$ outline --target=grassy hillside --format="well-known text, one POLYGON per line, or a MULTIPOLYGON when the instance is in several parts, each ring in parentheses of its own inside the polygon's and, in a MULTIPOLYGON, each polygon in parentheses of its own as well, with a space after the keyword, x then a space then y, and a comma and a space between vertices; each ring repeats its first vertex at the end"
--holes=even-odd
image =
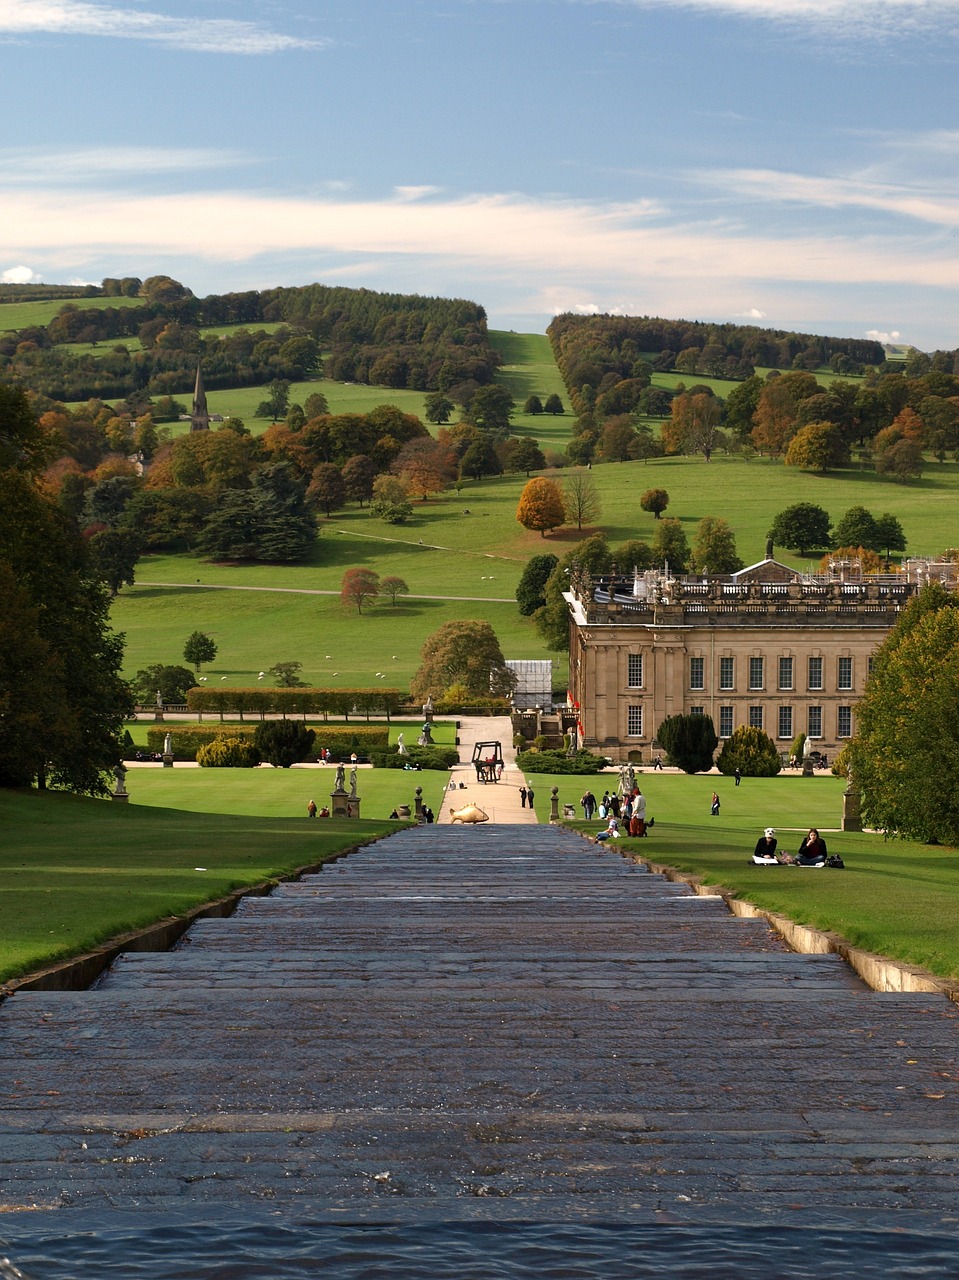
POLYGON ((91 309, 103 309, 111 306, 118 308, 143 305, 144 299, 135 298, 76 297, 12 303, 0 303, 0 331, 17 330, 31 326, 42 326, 48 324, 62 309, 64 305, 68 303, 82 310, 91 309))

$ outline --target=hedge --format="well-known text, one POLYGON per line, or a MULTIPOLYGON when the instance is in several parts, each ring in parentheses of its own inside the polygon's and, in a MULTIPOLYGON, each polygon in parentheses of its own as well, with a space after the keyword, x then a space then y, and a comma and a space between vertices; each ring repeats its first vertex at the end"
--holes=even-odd
POLYGON ((606 759, 581 749, 571 756, 560 750, 530 751, 518 752, 516 759, 518 768, 525 773, 591 775, 600 772, 607 764, 606 759))
POLYGON ((260 757, 256 748, 247 735, 217 738, 201 746, 197 752, 197 763, 202 767, 245 768, 256 768, 260 762, 260 757))
MULTIPOLYGON (((199 748, 219 738, 253 738, 256 726, 231 723, 226 729, 219 725, 187 725, 151 726, 147 731, 148 751, 158 754, 162 752, 166 733, 171 733, 174 760, 193 761, 199 748)), ((322 748, 328 748, 334 756, 347 756, 354 752, 366 755, 374 748, 387 746, 389 731, 385 726, 361 725, 344 727, 320 724, 312 726, 316 733, 316 755, 322 748)))
POLYGON ((407 755, 400 755, 394 746, 387 750, 373 749, 369 753, 372 762, 377 768, 402 769, 408 764, 417 764, 423 769, 446 771, 459 761, 459 755, 456 748, 439 746, 425 747, 414 746, 407 749, 407 755))
POLYGON ((191 712, 219 714, 221 720, 225 714, 238 714, 241 720, 246 712, 263 719, 267 714, 297 715, 302 717, 322 715, 325 721, 331 713, 348 721, 351 714, 365 715, 368 720, 371 715, 385 715, 387 720, 408 702, 409 694, 405 691, 391 688, 333 689, 305 688, 267 688, 259 686, 251 688, 196 687, 186 692, 186 705, 191 712))

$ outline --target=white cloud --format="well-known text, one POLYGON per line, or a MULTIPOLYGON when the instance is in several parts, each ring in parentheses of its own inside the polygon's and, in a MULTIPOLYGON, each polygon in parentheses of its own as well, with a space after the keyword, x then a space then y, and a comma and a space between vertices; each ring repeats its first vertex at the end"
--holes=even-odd
POLYGON ((398 186, 394 188, 394 193, 396 198, 405 202, 424 199, 439 192, 440 188, 428 185, 411 185, 407 186, 398 186))
POLYGON ((901 339, 901 333, 897 331, 886 332, 872 329, 866 331, 865 336, 867 338, 885 344, 898 344, 901 339))
POLYGON ((760 309, 754 307, 745 311, 734 313, 734 318, 755 319, 762 319, 766 317, 767 313, 760 309))
POLYGON ((0 185, 28 182, 34 184, 54 174, 58 181, 92 181, 118 176, 129 179, 134 175, 145 175, 192 171, 205 172, 215 169, 254 163, 252 159, 240 152, 207 148, 177 148, 116 146, 63 151, 41 152, 19 148, 0 149, 0 185))
MULTIPOLYGON (((864 5, 862 0, 613 0, 618 3, 643 8, 685 8, 694 11, 780 23, 810 25, 828 29, 836 33, 864 38, 927 31, 944 25, 950 27, 959 15, 959 0, 881 0, 880 4, 864 5)), ((598 0, 585 0, 592 4, 598 0)))
POLYGON ((7 284, 23 284, 40 283, 42 278, 29 267, 20 265, 4 270, 0 276, 0 282, 7 284))
POLYGON ((245 54, 268 54, 298 48, 323 48, 328 42, 280 34, 252 22, 228 19, 179 18, 153 12, 119 8, 83 0, 0 0, 0 32, 16 35, 45 33, 59 35, 82 35, 147 40, 180 49, 203 52, 245 54))
POLYGON ((959 195, 934 193, 912 186, 827 176, 808 175, 761 169, 698 170, 688 175, 702 185, 721 188, 726 195, 737 200, 762 200, 772 203, 795 203, 821 208, 861 207, 910 218, 942 227, 959 227, 959 195))

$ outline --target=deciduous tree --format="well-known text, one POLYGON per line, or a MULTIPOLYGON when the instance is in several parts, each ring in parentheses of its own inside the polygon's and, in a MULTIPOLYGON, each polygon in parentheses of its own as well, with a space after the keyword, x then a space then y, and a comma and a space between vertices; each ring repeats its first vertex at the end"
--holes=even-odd
POLYGON ((389 598, 391 605, 395 606, 400 595, 409 595, 409 588, 405 580, 398 576, 391 575, 383 578, 380 583, 380 594, 389 598))
POLYGON ((556 483, 543 477, 535 477, 527 482, 522 492, 517 509, 516 518, 526 529, 539 531, 544 538, 548 531, 562 526, 565 516, 562 493, 556 483))
POLYGON ((324 511, 327 517, 343 506, 346 498, 346 490, 341 469, 330 463, 320 463, 314 468, 311 481, 306 491, 307 501, 324 511))
POLYGON ((822 473, 849 464, 849 446, 839 425, 826 421, 813 421, 799 428, 788 445, 784 461, 786 465, 822 473))
POLYGON ((830 544, 830 519, 828 513, 818 505, 810 503, 797 503, 783 510, 775 518, 769 533, 774 542, 787 548, 797 550, 804 556, 810 549, 826 547, 830 544))
POLYGON ((421 664, 411 683, 411 696, 418 702, 430 697, 439 697, 454 683, 464 685, 471 696, 508 695, 515 685, 516 676, 506 665, 499 642, 489 622, 474 620, 447 622, 426 640, 421 653, 421 664))
POLYGON ((538 608, 545 604, 545 587, 551 573, 558 563, 558 557, 552 554, 532 556, 527 563, 516 589, 516 598, 520 613, 525 616, 532 616, 538 608))
POLYGON ((347 570, 342 579, 340 597, 342 604, 356 607, 358 613, 362 613, 364 605, 374 601, 379 594, 380 586, 380 576, 374 571, 366 568, 359 567, 347 570))
POLYGON ((745 566, 736 551, 735 536, 727 521, 720 517, 706 516, 698 523, 690 563, 693 571, 702 574, 732 574, 745 566))
POLYGON ((594 480, 590 471, 582 468, 574 468, 565 475, 562 492, 565 518, 568 523, 574 523, 580 531, 584 523, 592 523, 599 518, 602 508, 600 497, 594 480))
POLYGON ((640 501, 641 509, 647 512, 651 512, 656 520, 660 520, 662 512, 668 507, 669 497, 667 490, 657 488, 645 491, 641 496, 640 501))
POLYGON ((218 646, 212 637, 196 629, 187 639, 184 645, 183 654, 184 659, 193 665, 195 672, 199 672, 203 663, 209 663, 215 660, 218 650, 218 646))
POLYGON ((141 554, 142 542, 138 532, 128 528, 113 529, 109 528, 95 533, 88 540, 90 561, 93 571, 108 587, 112 598, 116 597, 122 585, 133 585, 135 578, 135 569, 141 554))
POLYGON ((544 468, 546 464, 546 459, 536 440, 526 436, 518 436, 507 443, 505 453, 507 470, 513 472, 524 472, 528 477, 532 470, 538 470, 544 468))
POLYGON ((667 563, 673 572, 684 572, 688 566, 689 556, 689 544, 679 519, 664 518, 656 526, 652 547, 658 565, 667 563))
POLYGON ((544 412, 553 415, 558 415, 566 413, 561 397, 556 393, 551 393, 544 403, 544 412))

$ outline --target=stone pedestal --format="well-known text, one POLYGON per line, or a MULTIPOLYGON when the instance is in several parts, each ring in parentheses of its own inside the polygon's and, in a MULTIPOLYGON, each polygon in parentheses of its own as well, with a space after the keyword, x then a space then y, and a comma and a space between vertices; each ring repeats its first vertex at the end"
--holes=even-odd
POLYGON ((111 795, 111 799, 118 802, 129 802, 129 794, 125 786, 126 768, 121 764, 115 771, 116 782, 114 791, 111 795))
POLYGON ((350 816, 349 809, 350 796, 345 790, 335 790, 331 795, 331 816, 334 818, 346 818, 350 816))
POLYGON ((415 806, 414 811, 416 821, 421 824, 425 822, 424 812, 424 808, 422 800, 422 787, 418 785, 415 789, 415 806))
POLYGON ((802 777, 814 777, 814 770, 811 758, 807 756, 803 759, 802 768, 802 777))
POLYGON ((850 785, 843 794, 843 801, 841 827, 842 831, 851 831, 858 832, 862 831, 862 823, 860 810, 861 796, 858 789, 850 785))
POLYGON ((558 786, 553 786, 551 789, 549 823, 556 823, 560 822, 559 811, 558 786))
POLYGON ((163 767, 166 768, 172 768, 174 763, 174 758, 172 753, 164 752, 162 757, 163 767))
POLYGON ((346 817, 353 819, 360 819, 360 810, 361 798, 357 795, 352 795, 347 797, 347 808, 346 817))

